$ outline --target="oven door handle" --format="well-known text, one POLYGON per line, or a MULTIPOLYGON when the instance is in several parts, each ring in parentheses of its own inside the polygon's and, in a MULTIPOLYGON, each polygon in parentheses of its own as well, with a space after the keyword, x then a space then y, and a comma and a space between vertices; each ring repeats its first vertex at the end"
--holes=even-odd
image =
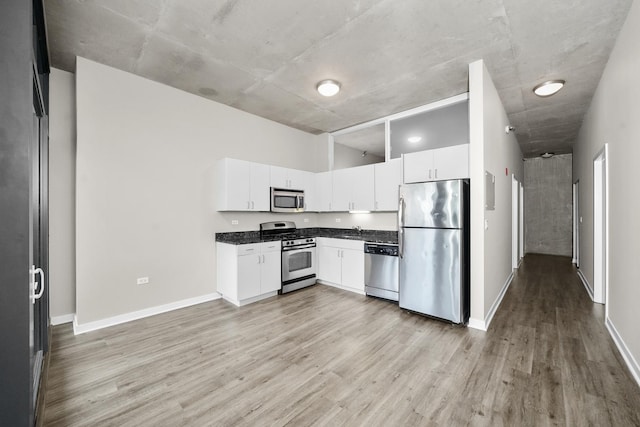
POLYGON ((315 243, 311 243, 313 244, 303 245, 305 246, 287 247, 283 247, 282 250, 284 252, 299 250, 300 250, 317 247, 315 243))

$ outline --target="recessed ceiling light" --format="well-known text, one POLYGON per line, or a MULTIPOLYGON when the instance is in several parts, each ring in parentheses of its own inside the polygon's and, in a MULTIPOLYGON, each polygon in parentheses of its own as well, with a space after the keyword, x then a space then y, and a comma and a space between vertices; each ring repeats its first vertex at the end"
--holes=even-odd
POLYGON ((564 86, 565 82, 564 80, 551 80, 542 83, 535 86, 533 90, 536 95, 542 97, 547 97, 552 95, 558 92, 564 86))
POLYGON ((317 91, 322 95, 328 97, 336 95, 340 90, 341 86, 339 82, 331 79, 327 79, 319 82, 316 86, 317 91))
POLYGON ((550 158, 554 156, 554 153, 552 152, 546 152, 542 154, 539 156, 543 158, 546 159, 550 158))
POLYGON ((413 143, 417 143, 421 141, 422 139, 422 137, 418 136, 413 136, 408 138, 408 142, 413 143))

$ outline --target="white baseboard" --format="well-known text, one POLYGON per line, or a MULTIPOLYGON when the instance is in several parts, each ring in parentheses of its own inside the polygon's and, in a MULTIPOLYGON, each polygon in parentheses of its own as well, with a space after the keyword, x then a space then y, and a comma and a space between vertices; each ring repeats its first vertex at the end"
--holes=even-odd
POLYGON ((253 303, 270 297, 278 295, 278 291, 274 291, 254 297, 245 299, 240 301, 232 299, 224 295, 221 296, 225 301, 229 302, 238 307, 253 303))
POLYGON ((95 321, 82 324, 77 324, 77 315, 74 315, 73 322, 74 334, 76 335, 120 324, 139 319, 191 306, 221 298, 220 294, 216 292, 214 293, 178 301, 137 311, 123 314, 95 321))
POLYGON ((577 274, 586 290, 588 294, 592 301, 594 301, 594 295, 592 290, 589 285, 588 281, 584 275, 583 275, 582 271, 578 269, 577 274))
POLYGON ((51 325, 54 326, 62 324, 69 323, 73 322, 74 320, 75 313, 72 313, 63 315, 56 316, 52 316, 51 319, 51 325))
POLYGON ((487 331, 490 324, 509 287, 513 280, 514 276, 512 271, 507 278, 499 294, 485 317, 485 319, 483 320, 472 318, 469 319, 468 327, 481 330, 483 331, 487 331))
POLYGON ((471 328, 487 332, 487 326, 484 320, 474 319, 476 318, 470 318, 467 326, 471 328))
POLYGON ((364 290, 347 287, 330 282, 325 281, 321 280, 317 280, 317 283, 320 284, 348 291, 362 295, 367 295, 365 294, 364 290))
POLYGON ((622 338, 615 327, 612 321, 607 317, 605 320, 605 324, 613 340, 621 354, 632 374, 638 385, 640 386, 640 366, 622 338))

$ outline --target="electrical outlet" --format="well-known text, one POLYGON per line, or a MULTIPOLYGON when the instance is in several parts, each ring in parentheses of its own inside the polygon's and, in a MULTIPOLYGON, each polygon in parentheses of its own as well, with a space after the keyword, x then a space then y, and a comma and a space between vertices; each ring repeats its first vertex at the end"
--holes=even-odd
POLYGON ((335 221, 336 223, 340 223, 341 222, 341 218, 336 218, 335 221))
POLYGON ((231 223, 233 225, 238 225, 239 221, 238 223, 238 220, 232 220, 231 223))
POLYGON ((308 223, 309 221, 309 219, 308 218, 304 218, 303 221, 304 223, 308 223))
POLYGON ((148 284, 149 282, 149 277, 139 277, 141 278, 137 278, 137 284, 139 285, 148 284))

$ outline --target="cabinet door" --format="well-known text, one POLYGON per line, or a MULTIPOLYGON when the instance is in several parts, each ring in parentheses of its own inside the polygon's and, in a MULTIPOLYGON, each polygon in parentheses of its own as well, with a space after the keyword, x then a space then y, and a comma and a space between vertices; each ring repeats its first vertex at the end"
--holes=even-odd
POLYGON ((318 279, 337 284, 341 284, 341 260, 340 256, 341 254, 340 249, 334 247, 324 246, 317 246, 318 262, 318 279))
POLYGON ((251 210, 258 211, 270 211, 270 166, 256 163, 250 163, 251 167, 251 210))
POLYGON ((371 211, 375 209, 374 172, 374 165, 367 165, 348 169, 350 174, 351 196, 351 205, 349 210, 358 210, 371 211))
POLYGON ((433 150, 426 150, 424 151, 410 153, 403 155, 404 182, 407 183, 433 181, 433 150))
POLYGON ((294 169, 288 169, 288 182, 289 188, 299 190, 306 190, 307 177, 310 172, 294 169))
POLYGON ((305 210, 312 212, 318 212, 320 209, 320 202, 316 182, 316 173, 308 173, 305 178, 306 182, 304 187, 305 195, 305 210))
POLYGON ((468 144, 462 144, 433 150, 433 164, 435 180, 444 180, 469 178, 469 155, 468 144))
POLYGON ((288 188, 287 185, 288 178, 287 175, 287 169, 282 167, 274 166, 270 166, 270 186, 278 188, 288 188))
POLYGON ((261 256, 263 261, 261 265, 261 280, 260 293, 262 294, 279 290, 281 287, 281 253, 279 249, 278 251, 267 252, 263 252, 261 256))
POLYGON ((260 295, 261 291, 260 253, 244 255, 238 256, 238 300, 241 300, 254 297, 260 295))
POLYGON ((352 190, 352 174, 350 169, 341 169, 333 171, 332 198, 331 211, 336 211, 345 212, 350 210, 352 199, 351 200, 352 190))
POLYGON ((316 209, 315 210, 319 212, 326 212, 331 211, 332 206, 333 182, 333 173, 330 171, 315 174, 316 190, 316 198, 317 196, 316 209))
POLYGON ((221 176, 220 183, 226 187, 218 190, 224 195, 219 204, 221 210, 250 210, 251 206, 251 163, 249 162, 227 158, 220 161, 219 165, 221 176))
POLYGON ((342 285, 354 289, 364 291, 364 254, 363 249, 359 250, 347 249, 342 249, 342 285))
POLYGON ((403 178, 402 171, 402 159, 394 159, 384 163, 379 163, 374 165, 375 181, 375 211, 398 211, 399 187, 402 183, 403 178))

